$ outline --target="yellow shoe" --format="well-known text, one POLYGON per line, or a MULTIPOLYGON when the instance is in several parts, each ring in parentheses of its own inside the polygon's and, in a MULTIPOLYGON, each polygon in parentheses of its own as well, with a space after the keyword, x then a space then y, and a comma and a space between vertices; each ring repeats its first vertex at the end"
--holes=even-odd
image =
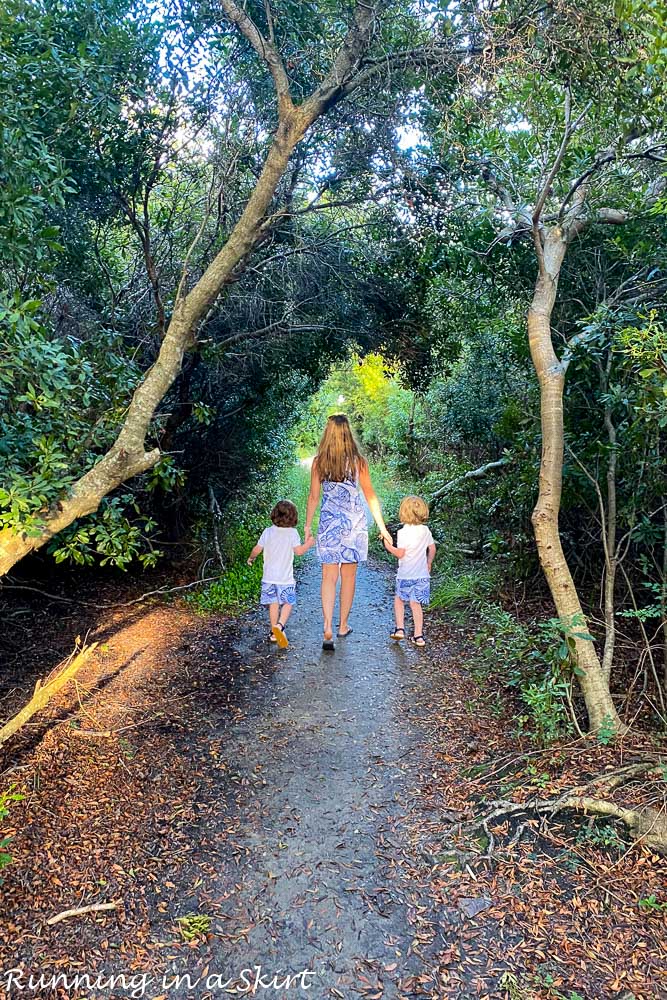
POLYGON ((272 627, 272 632, 279 647, 282 648, 287 648, 289 645, 289 641, 286 635, 285 630, 283 625, 279 624, 272 627))

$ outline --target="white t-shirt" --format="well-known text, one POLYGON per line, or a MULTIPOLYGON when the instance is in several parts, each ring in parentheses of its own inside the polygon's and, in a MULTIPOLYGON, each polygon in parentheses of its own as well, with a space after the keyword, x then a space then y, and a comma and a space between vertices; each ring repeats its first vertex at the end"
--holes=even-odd
POLYGON ((257 544, 263 547, 263 582, 283 585, 294 584, 293 562, 294 556, 294 547, 299 546, 301 541, 298 531, 294 528, 272 525, 263 530, 257 544))
POLYGON ((427 560, 427 547, 435 543, 429 527, 424 524, 406 524, 398 530, 396 548, 405 549, 405 554, 403 558, 399 559, 397 575, 397 579, 421 579, 430 577, 427 560))

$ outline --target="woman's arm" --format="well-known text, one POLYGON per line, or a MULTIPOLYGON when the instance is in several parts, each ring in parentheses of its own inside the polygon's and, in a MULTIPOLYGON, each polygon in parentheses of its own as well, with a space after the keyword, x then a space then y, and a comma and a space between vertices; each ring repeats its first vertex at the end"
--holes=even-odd
POLYGON ((306 510, 306 518, 304 527, 305 539, 306 543, 312 535, 312 521, 318 504, 320 499, 321 487, 321 483, 319 473, 317 467, 317 460, 314 458, 311 469, 311 481, 306 510))
POLYGON ((371 482, 368 466, 366 462, 362 461, 359 466, 359 483, 369 507, 370 511, 385 542, 392 544, 392 538, 386 527, 381 510, 381 506, 371 482))

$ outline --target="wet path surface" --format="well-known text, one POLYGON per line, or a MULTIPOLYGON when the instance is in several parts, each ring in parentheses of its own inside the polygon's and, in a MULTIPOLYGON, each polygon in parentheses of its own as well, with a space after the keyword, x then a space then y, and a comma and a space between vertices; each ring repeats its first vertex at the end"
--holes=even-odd
MULTIPOLYGON (((409 954, 411 943, 410 914, 398 858, 407 845, 406 804, 411 801, 410 772, 425 734, 407 720, 402 704, 405 688, 420 684, 420 655, 416 650, 389 642, 392 578, 372 565, 360 568, 350 636, 337 639, 335 653, 322 652, 318 565, 312 557, 306 562, 298 590, 298 605, 289 623, 290 649, 283 652, 266 647, 264 619, 251 619, 247 637, 236 649, 245 665, 266 656, 279 658, 280 667, 258 710, 251 713, 231 730, 225 725, 222 754, 246 791, 236 802, 243 816, 234 838, 241 856, 235 877, 237 887, 224 911, 246 927, 240 941, 220 943, 215 964, 228 970, 260 965, 266 983, 277 973, 314 973, 304 979, 310 997, 349 996, 352 990, 389 998, 402 995, 397 984, 409 971, 419 972, 423 960, 409 954)), ((285 996, 299 992, 296 981, 285 996)))
POLYGON ((298 586, 298 605, 289 623, 290 648, 282 652, 268 642, 266 613, 258 609, 240 618, 200 617, 182 606, 158 604, 127 613, 123 608, 99 625, 100 656, 80 678, 85 710, 72 691, 54 710, 25 759, 27 797, 16 811, 15 854, 0 895, 0 968, 147 977, 145 986, 64 987, 59 993, 40 989, 34 995, 77 998, 188 997, 204 1000, 223 995, 326 998, 478 997, 468 975, 468 940, 476 932, 460 902, 451 904, 450 882, 434 869, 453 797, 436 778, 448 768, 435 748, 444 745, 437 726, 468 717, 451 689, 450 651, 441 634, 426 651, 390 642, 393 578, 388 566, 370 563, 360 568, 350 636, 337 639, 334 653, 321 651, 320 569, 313 554, 305 558, 298 586), (114 900, 118 909, 49 926, 47 919, 69 908, 114 900))

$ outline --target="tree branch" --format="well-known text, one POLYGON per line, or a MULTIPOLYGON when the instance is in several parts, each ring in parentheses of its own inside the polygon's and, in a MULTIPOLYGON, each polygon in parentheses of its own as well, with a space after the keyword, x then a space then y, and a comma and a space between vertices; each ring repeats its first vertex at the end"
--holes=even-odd
POLYGON ((302 105, 309 118, 313 114, 316 118, 345 94, 345 86, 349 85, 360 65, 375 29, 379 5, 378 1, 358 0, 354 10, 353 22, 328 72, 320 85, 302 105))
POLYGON ((266 3, 270 40, 265 38, 251 17, 232 0, 220 0, 221 6, 228 20, 237 26, 240 31, 266 65, 272 77, 278 101, 279 115, 282 119, 284 112, 293 109, 289 81, 282 58, 274 42, 273 20, 271 15, 270 6, 266 3))
POLYGON ((474 480, 483 478, 490 472, 506 466, 510 464, 510 459, 506 457, 486 464, 476 469, 467 472, 451 480, 433 494, 430 500, 431 505, 438 501, 447 493, 462 482, 470 480, 474 480))

